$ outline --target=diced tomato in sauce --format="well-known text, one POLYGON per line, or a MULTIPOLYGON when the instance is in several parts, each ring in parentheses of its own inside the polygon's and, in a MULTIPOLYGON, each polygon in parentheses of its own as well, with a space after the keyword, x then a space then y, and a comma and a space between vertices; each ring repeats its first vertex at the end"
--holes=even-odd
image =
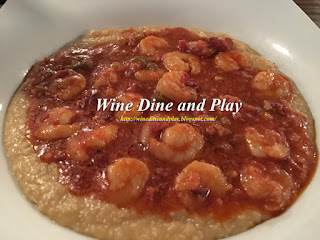
MULTIPOLYGON (((231 39, 206 38, 198 36, 182 28, 170 28, 157 32, 141 33, 131 30, 123 32, 123 41, 106 43, 92 48, 76 50, 71 49, 63 50, 36 64, 31 68, 26 77, 28 81, 24 89, 31 102, 27 115, 28 137, 42 161, 59 166, 59 182, 67 186, 71 193, 79 197, 92 196, 106 202, 110 201, 103 189, 109 184, 103 177, 104 170, 119 158, 126 157, 133 157, 145 162, 150 172, 150 176, 140 197, 125 206, 140 211, 148 211, 168 218, 170 211, 184 209, 174 188, 175 179, 186 165, 174 165, 155 158, 141 143, 139 137, 144 123, 118 123, 115 119, 114 113, 110 111, 96 111, 97 98, 116 96, 120 93, 135 93, 149 99, 155 98, 156 81, 138 81, 133 74, 142 69, 147 69, 146 64, 132 61, 134 57, 139 56, 139 41, 150 34, 168 41, 168 46, 155 56, 145 56, 147 63, 151 62, 157 64, 160 70, 167 71, 161 60, 162 56, 166 53, 179 50, 200 56, 201 73, 189 76, 188 86, 196 86, 198 103, 205 97, 210 106, 211 99, 223 96, 241 100, 245 105, 234 119, 231 113, 219 111, 212 112, 206 111, 206 115, 219 118, 217 123, 190 123, 203 137, 205 144, 199 160, 212 164, 220 168, 228 183, 232 185, 232 189, 223 196, 218 198, 210 195, 202 207, 187 210, 194 214, 206 215, 211 214, 219 221, 227 220, 247 209, 253 209, 273 215, 278 215, 290 206, 308 184, 315 170, 317 161, 317 148, 306 132, 307 120, 287 107, 292 95, 282 99, 268 99, 269 115, 265 114, 265 99, 257 97, 251 83, 259 69, 249 68, 225 72, 214 67, 213 60, 218 53, 232 50, 233 43, 231 39), (46 111, 59 107, 66 107, 78 113, 72 123, 81 125, 83 129, 91 129, 111 122, 118 126, 117 138, 100 149, 88 149, 88 161, 79 162, 72 160, 66 151, 67 138, 50 141, 42 141, 35 138, 34 133, 43 119, 42 117, 46 111), (257 165, 273 180, 277 181, 275 171, 284 172, 293 181, 290 200, 274 212, 265 208, 265 200, 248 196, 241 182, 241 174, 249 164, 257 165), (276 160, 269 157, 257 158, 251 154, 245 139, 245 129, 253 126, 259 129, 269 129, 282 134, 287 141, 290 148, 289 156, 282 160, 276 160), (72 70, 83 75, 87 82, 84 90, 71 100, 62 100, 50 91, 50 86, 67 72, 72 70), (94 88, 94 80, 108 68, 114 68, 121 79, 115 84, 108 82, 100 88, 94 88)), ((174 107, 169 116, 180 116, 195 117, 202 114, 198 112, 178 112, 174 107)), ((150 129, 158 134, 171 124, 154 123, 150 129)), ((152 114, 149 110, 143 113, 144 118, 152 114)), ((194 191, 195 195, 203 193, 200 191, 194 191)))

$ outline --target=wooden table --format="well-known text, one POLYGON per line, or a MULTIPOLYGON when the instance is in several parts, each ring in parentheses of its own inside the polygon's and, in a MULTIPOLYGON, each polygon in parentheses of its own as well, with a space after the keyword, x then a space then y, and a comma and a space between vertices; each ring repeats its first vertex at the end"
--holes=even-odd
POLYGON ((294 2, 310 17, 320 28, 320 0, 294 0, 294 2))

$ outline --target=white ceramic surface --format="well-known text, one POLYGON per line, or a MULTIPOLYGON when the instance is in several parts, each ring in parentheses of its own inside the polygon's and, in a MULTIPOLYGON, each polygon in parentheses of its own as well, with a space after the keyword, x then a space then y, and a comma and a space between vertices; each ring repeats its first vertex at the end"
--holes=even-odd
MULTIPOLYGON (((118 0, 112 1, 93 0, 89 1, 81 0, 52 1, 34 0, 8 0, 0 11, 0 130, 3 136, 3 123, 6 110, 11 97, 22 80, 25 73, 32 64, 50 54, 69 41, 91 29, 101 29, 111 27, 125 27, 155 24, 189 27, 197 27, 214 32, 224 32, 248 44, 278 65, 282 71, 293 79, 305 97, 312 111, 318 130, 320 122, 319 94, 320 86, 320 29, 290 0, 240 0, 156 1, 141 0, 131 1, 118 0)), ((6 240, 27 239, 37 240, 72 239, 90 239, 59 226, 38 212, 35 207, 24 198, 11 175, 5 154, 2 140, 0 152, 0 239, 6 240)), ((242 240, 246 239, 263 240, 315 240, 320 239, 320 175, 318 170, 311 184, 294 205, 282 215, 264 223, 242 234, 229 238, 231 240, 242 240)))

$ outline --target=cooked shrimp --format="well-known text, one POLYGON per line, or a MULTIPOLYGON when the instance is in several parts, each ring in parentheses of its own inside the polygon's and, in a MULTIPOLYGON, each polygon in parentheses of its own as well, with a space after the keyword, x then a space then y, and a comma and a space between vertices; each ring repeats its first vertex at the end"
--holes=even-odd
POLYGON ((178 51, 173 51, 175 52, 170 52, 164 55, 163 58, 163 63, 168 70, 174 71, 178 71, 191 72, 191 74, 196 74, 200 73, 201 69, 201 66, 199 58, 192 54, 180 52, 178 51))
POLYGON ((86 86, 86 80, 84 76, 82 74, 72 71, 67 76, 62 78, 58 78, 56 83, 57 87, 62 89, 58 91, 57 96, 59 98, 63 100, 71 100, 78 96, 85 88, 86 86))
POLYGON ((246 56, 239 52, 233 51, 229 51, 227 52, 221 53, 216 56, 214 60, 215 65, 220 69, 224 71, 230 71, 237 70, 241 68, 246 68, 250 66, 249 62, 246 56))
POLYGON ((283 172, 277 171, 273 171, 269 174, 264 170, 256 166, 250 165, 246 165, 241 171, 240 180, 243 188, 250 198, 257 200, 261 200, 265 202, 265 208, 269 210, 278 210, 284 206, 289 200, 291 196, 291 190, 293 186, 292 181, 289 175, 283 172))
POLYGON ((110 87, 118 82, 118 75, 115 69, 111 68, 108 68, 108 69, 100 73, 96 79, 93 86, 94 88, 98 88, 102 86, 106 86, 110 87))
POLYGON ((157 91, 162 94, 166 97, 173 100, 178 102, 183 101, 192 101, 196 100, 197 96, 197 94, 196 90, 191 87, 185 85, 188 78, 188 74, 184 72, 180 71, 172 71, 164 74, 158 82, 156 88, 157 91))
POLYGON ((193 161, 193 162, 186 166, 182 171, 176 178, 175 183, 175 189, 178 193, 179 197, 184 204, 188 206, 195 206, 205 200, 210 194, 216 197, 222 197, 226 192, 232 188, 232 185, 228 184, 225 177, 219 167, 215 166, 211 164, 197 161, 193 161))
POLYGON ((257 74, 253 80, 253 87, 256 91, 257 89, 257 94, 258 96, 275 98, 282 98, 287 97, 290 93, 290 84, 288 80, 287 80, 281 75, 277 73, 268 72, 264 71, 262 71, 257 74))
POLYGON ((159 79, 164 73, 164 71, 162 70, 155 71, 151 70, 140 70, 135 73, 136 80, 137 79, 141 81, 155 81, 159 80, 159 79))
POLYGON ((40 123, 37 129, 34 134, 37 139, 47 141, 54 140, 62 138, 66 138, 70 136, 80 129, 82 126, 75 124, 71 124, 72 120, 76 115, 75 112, 67 108, 54 108, 45 113, 45 120, 40 123))
POLYGON ((66 146, 66 150, 70 158, 75 161, 83 161, 89 158, 88 150, 96 150, 104 148, 107 144, 116 138, 117 133, 118 129, 116 125, 109 125, 100 127, 90 131, 80 133, 79 135, 74 136, 69 139, 66 146))
POLYGON ((142 96, 138 94, 132 93, 126 93, 117 98, 117 102, 125 103, 123 104, 126 105, 129 103, 133 103, 133 105, 130 112, 125 110, 123 111, 117 111, 115 115, 116 119, 120 121, 121 117, 131 117, 129 118, 137 117, 141 116, 143 112, 142 111, 138 111, 139 106, 142 96))
POLYGON ((264 157, 269 157, 277 159, 282 159, 286 158, 289 154, 288 145, 284 137, 278 133, 272 130, 265 129, 262 133, 258 132, 255 128, 251 127, 247 127, 245 131, 245 135, 246 141, 253 156, 261 158, 264 157))
POLYGON ((161 49, 168 47, 168 43, 164 39, 153 36, 148 36, 140 41, 139 46, 141 53, 142 53, 146 55, 151 55, 151 56, 155 55, 159 53, 161 49))
POLYGON ((154 135, 151 131, 150 124, 146 124, 143 129, 141 133, 140 139, 143 144, 149 147, 150 152, 156 157, 161 160, 173 163, 180 163, 189 162, 193 160, 198 156, 204 145, 204 141, 200 133, 196 130, 189 124, 180 123, 165 129, 161 135, 161 141, 156 140, 154 135))
MULTIPOLYGON (((151 139, 155 138, 157 136, 155 135, 160 135, 161 132, 165 129, 173 125, 167 122, 150 122, 148 123, 147 123, 143 126, 141 131, 140 138, 141 143, 145 146, 148 146, 150 143, 151 139)), ((165 115, 157 114, 154 115, 149 117, 159 118, 162 117, 166 117, 165 115)))
POLYGON ((135 158, 121 158, 107 168, 107 177, 109 182, 109 186, 107 194, 108 198, 113 202, 117 204, 122 205, 126 204, 135 199, 141 194, 150 174, 149 170, 145 163, 135 158))

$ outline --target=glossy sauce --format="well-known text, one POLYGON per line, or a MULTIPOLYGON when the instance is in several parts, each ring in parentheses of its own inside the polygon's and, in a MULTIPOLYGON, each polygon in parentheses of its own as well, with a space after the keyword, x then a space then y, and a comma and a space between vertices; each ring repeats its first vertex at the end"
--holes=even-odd
MULTIPOLYGON (((104 189, 109 185, 103 173, 107 167, 121 157, 134 157, 146 163, 150 172, 150 176, 140 197, 125 206, 140 211, 148 211, 168 218, 171 210, 184 209, 174 189, 174 182, 176 177, 187 164, 175 165, 158 160, 140 143, 139 138, 143 123, 120 123, 115 120, 113 111, 96 111, 97 98, 110 98, 105 94, 107 87, 96 89, 92 85, 102 69, 117 65, 116 70, 120 77, 120 81, 112 87, 115 94, 124 93, 137 93, 148 99, 160 97, 155 90, 157 81, 138 81, 133 73, 146 67, 132 60, 135 56, 140 55, 138 43, 145 34, 129 30, 123 33, 123 39, 118 42, 108 43, 88 49, 70 49, 59 52, 34 65, 27 75, 27 83, 24 89, 31 102, 27 118, 28 136, 41 160, 50 164, 57 164, 59 171, 59 182, 68 187, 71 193, 80 197, 93 195, 97 199, 109 202, 108 195, 104 189), (72 161, 66 152, 66 143, 69 138, 50 141, 39 141, 33 135, 38 126, 46 117, 46 111, 56 107, 68 107, 78 113, 73 123, 81 125, 83 129, 89 129, 112 122, 119 127, 117 138, 104 148, 88 152, 91 159, 81 162, 72 161), (86 89, 74 100, 63 101, 57 98, 50 90, 52 83, 70 69, 80 73, 87 79, 86 89)), ((200 115, 217 116, 220 132, 215 127, 217 123, 189 123, 201 133, 205 141, 204 149, 199 160, 213 164, 221 169, 227 180, 233 187, 227 194, 219 198, 209 195, 201 207, 187 210, 192 214, 208 215, 212 213, 216 220, 223 221, 247 209, 253 209, 273 215, 279 215, 296 199, 312 177, 317 161, 317 149, 313 139, 309 138, 305 130, 309 127, 305 118, 290 110, 288 106, 291 96, 279 100, 267 99, 273 108, 268 111, 264 109, 265 99, 257 97, 252 87, 252 79, 261 70, 252 68, 228 72, 224 72, 213 66, 213 58, 217 53, 201 58, 201 74, 190 75, 189 85, 196 88, 198 95, 197 102, 207 98, 206 112, 179 112, 174 109, 165 115, 194 117, 200 115), (265 209, 265 200, 254 200, 246 194, 240 181, 241 169, 248 164, 258 165, 268 172, 277 171, 285 171, 293 181, 292 194, 289 201, 275 212, 265 209), (258 129, 271 129, 283 135, 287 141, 290 149, 289 156, 283 160, 275 160, 269 157, 259 158, 252 156, 246 143, 244 134, 245 128, 254 126, 258 129), (222 98, 229 95, 240 99, 245 105, 234 118, 230 112, 208 111, 212 98, 222 98), (272 116, 272 120, 262 117, 267 111, 272 116)), ((179 50, 179 39, 188 42, 209 39, 201 38, 182 28, 173 28, 151 34, 164 39, 170 44, 161 53, 151 57, 145 56, 160 68, 167 72, 161 60, 164 53, 179 50)), ((142 116, 146 117, 155 114, 146 110, 142 116)))

